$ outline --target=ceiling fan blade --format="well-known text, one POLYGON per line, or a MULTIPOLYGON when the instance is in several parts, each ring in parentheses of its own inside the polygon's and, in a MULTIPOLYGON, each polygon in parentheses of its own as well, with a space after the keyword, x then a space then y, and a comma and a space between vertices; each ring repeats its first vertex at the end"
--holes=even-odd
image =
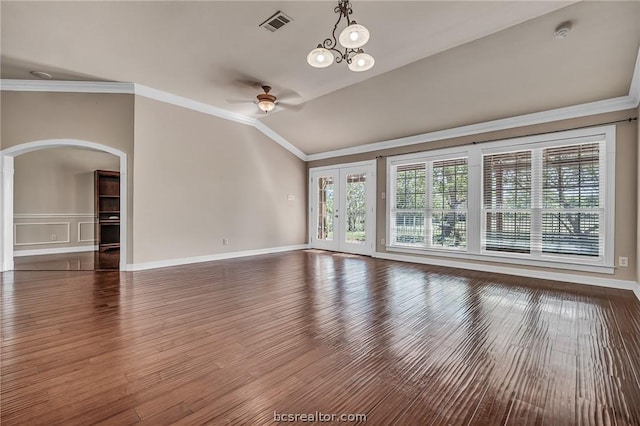
POLYGON ((238 88, 245 89, 260 90, 262 85, 262 83, 258 80, 256 80, 249 78, 246 79, 240 78, 238 79, 231 80, 230 84, 233 86, 238 88))
POLYGON ((256 103, 254 100, 242 99, 226 99, 226 102, 230 104, 249 104, 256 103))
POLYGON ((273 92, 277 95, 279 99, 287 100, 300 99, 302 96, 297 92, 291 89, 274 89, 273 92))
POLYGON ((295 104, 284 102, 277 102, 276 105, 284 109, 295 111, 299 111, 303 109, 304 108, 304 104, 295 104))

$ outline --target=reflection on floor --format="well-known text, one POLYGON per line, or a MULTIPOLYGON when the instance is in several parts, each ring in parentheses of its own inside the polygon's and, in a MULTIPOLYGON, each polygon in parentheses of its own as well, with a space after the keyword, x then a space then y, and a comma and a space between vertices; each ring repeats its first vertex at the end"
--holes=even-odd
POLYGON ((30 271, 39 270, 45 270, 49 271, 60 270, 117 270, 119 267, 120 250, 109 250, 105 252, 85 252, 62 254, 43 255, 18 257, 14 257, 14 270, 30 271))
POLYGON ((544 425, 640 425, 640 303, 630 291, 358 257, 350 258, 322 252, 291 252, 134 272, 15 272, 2 276, 1 316, 1 424, 147 424, 274 425, 274 413, 315 413, 366 414, 357 422, 315 422, 328 425, 544 425))

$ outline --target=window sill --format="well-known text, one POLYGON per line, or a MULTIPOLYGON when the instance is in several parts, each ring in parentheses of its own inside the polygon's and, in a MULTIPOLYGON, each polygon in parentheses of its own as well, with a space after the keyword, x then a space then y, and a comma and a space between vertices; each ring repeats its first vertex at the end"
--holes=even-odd
POLYGON ((570 263, 565 261, 524 259, 516 257, 490 255, 488 254, 474 254, 466 252, 431 249, 414 249, 406 247, 394 246, 386 246, 386 251, 393 252, 424 256, 430 256, 452 258, 467 260, 508 264, 549 268, 571 270, 583 272, 599 273, 604 274, 614 274, 615 270, 615 266, 602 264, 596 265, 592 264, 570 263))

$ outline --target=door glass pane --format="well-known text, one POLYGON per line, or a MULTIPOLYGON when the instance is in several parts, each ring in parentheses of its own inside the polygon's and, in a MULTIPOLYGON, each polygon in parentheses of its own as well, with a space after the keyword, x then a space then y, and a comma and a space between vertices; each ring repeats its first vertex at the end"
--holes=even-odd
POLYGON ((345 235, 345 242, 352 244, 366 244, 365 228, 366 222, 366 173, 348 174, 346 180, 346 205, 344 211, 346 212, 345 235))
POLYGON ((317 237, 318 240, 333 240, 334 236, 334 225, 333 221, 334 215, 334 182, 333 177, 320 177, 318 180, 318 201, 317 212, 318 210, 317 237))

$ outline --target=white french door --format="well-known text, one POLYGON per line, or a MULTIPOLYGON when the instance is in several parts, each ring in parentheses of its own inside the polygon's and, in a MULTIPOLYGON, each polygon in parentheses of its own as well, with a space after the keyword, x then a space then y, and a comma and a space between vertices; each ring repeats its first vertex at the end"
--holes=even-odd
POLYGON ((328 250, 359 254, 372 255, 375 247, 375 162, 367 162, 348 165, 342 165, 332 168, 320 168, 310 169, 310 227, 310 239, 311 247, 328 250))

